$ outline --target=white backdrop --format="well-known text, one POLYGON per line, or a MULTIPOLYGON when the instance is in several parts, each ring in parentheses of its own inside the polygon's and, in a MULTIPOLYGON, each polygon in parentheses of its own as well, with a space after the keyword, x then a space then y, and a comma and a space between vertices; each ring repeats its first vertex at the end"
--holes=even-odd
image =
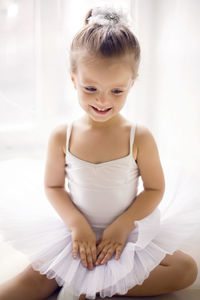
POLYGON ((200 160, 199 156, 200 148, 200 121, 199 117, 200 109, 200 96, 199 75, 198 75, 200 64, 200 36, 199 32, 200 24, 200 2, 197 0, 175 0, 147 1, 136 1, 136 25, 142 50, 142 62, 140 72, 140 78, 135 89, 133 97, 132 105, 130 110, 136 119, 145 123, 151 128, 157 139, 162 159, 172 159, 179 160, 182 164, 200 170, 200 160))
POLYGON ((68 49, 72 37, 82 25, 84 16, 88 9, 96 4, 101 5, 109 2, 127 9, 131 12, 134 31, 140 42, 142 58, 139 77, 129 97, 123 112, 128 119, 148 126, 156 138, 162 160, 169 159, 178 160, 186 166, 196 169, 200 167, 200 135, 199 130, 200 92, 198 82, 198 72, 200 64, 199 49, 200 51, 199 18, 200 4, 198 0, 168 0, 156 0, 97 1, 89 0, 85 1, 55 0, 6 1, 0 0, 1 39, 0 66, 2 71, 0 77, 0 159, 16 156, 45 157, 46 142, 50 131, 57 124, 69 121, 83 113, 77 104, 76 95, 71 83, 68 72, 68 49))
POLYGON ((123 0, 113 1, 89 0, 85 1, 69 0, 31 0, 27 1, 23 0, 0 0, 0 7, 0 44, 0 101, 0 147, 1 152, 0 159, 16 156, 33 156, 44 157, 46 144, 49 133, 56 124, 67 122, 83 113, 77 104, 76 94, 71 84, 68 72, 68 49, 72 37, 82 25, 84 17, 89 8, 95 5, 102 5, 109 2, 126 9, 131 12, 133 29, 141 44, 141 63, 139 77, 129 97, 123 112, 128 119, 147 125, 152 131, 157 142, 162 160, 169 159, 178 160, 185 165, 195 169, 200 167, 200 135, 199 131, 200 125, 199 115, 200 111, 200 87, 198 83, 200 62, 200 36, 199 32, 200 24, 200 2, 196 0, 123 0))

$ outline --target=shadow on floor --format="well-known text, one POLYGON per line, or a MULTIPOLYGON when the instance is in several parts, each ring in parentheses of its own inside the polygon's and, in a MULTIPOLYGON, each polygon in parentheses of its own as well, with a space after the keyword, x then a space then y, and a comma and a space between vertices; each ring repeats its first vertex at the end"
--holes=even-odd
MULTIPOLYGON (((185 289, 180 291, 179 291, 168 294, 157 296, 139 297, 131 297, 117 296, 113 296, 112 298, 106 297, 108 298, 102 298, 98 297, 95 299, 103 299, 122 300, 130 299, 139 300, 199 300, 200 298, 200 289, 185 289)), ((60 290, 60 287, 56 292, 46 299, 47 300, 56 300, 60 290)))

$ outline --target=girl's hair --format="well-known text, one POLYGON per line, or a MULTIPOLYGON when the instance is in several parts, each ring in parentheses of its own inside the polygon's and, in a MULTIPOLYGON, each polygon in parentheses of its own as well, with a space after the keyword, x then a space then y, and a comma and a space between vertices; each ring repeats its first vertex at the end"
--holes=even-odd
POLYGON ((126 55, 130 55, 130 59, 132 60, 131 64, 133 71, 133 77, 136 78, 140 60, 140 46, 138 40, 128 27, 123 24, 119 23, 115 24, 111 23, 105 25, 95 24, 88 24, 88 20, 92 15, 92 9, 90 9, 86 16, 85 21, 85 26, 75 36, 72 42, 70 50, 70 59, 71 71, 76 74, 77 68, 77 59, 83 55, 83 51, 85 51, 87 57, 92 55, 93 57, 110 58, 118 57, 126 55))

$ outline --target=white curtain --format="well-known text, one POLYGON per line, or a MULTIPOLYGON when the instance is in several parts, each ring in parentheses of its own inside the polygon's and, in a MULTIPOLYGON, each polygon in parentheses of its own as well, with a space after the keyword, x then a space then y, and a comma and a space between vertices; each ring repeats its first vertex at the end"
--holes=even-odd
POLYGON ((122 0, 114 1, 89 0, 85 1, 69 0, 0 0, 0 69, 0 141, 1 159, 17 156, 29 156, 44 157, 47 139, 51 129, 60 123, 67 122, 83 113, 77 103, 76 94, 70 81, 68 70, 68 51, 71 39, 83 24, 83 19, 88 9, 96 5, 102 5, 110 3, 128 10, 131 14, 133 25, 133 29, 140 42, 141 48, 141 62, 139 76, 124 108, 123 112, 128 119, 148 126, 152 131, 157 141, 162 160, 171 159, 177 160, 191 168, 200 168, 199 154, 200 150, 199 116, 200 108, 200 88, 198 82, 198 73, 200 65, 200 37, 199 33, 200 23, 200 2, 196 0, 122 0))
POLYGON ((83 113, 77 103, 76 94, 70 81, 68 70, 68 49, 73 36, 83 24, 84 17, 89 8, 110 3, 128 10, 131 14, 133 26, 133 30, 138 38, 141 46, 141 62, 138 80, 133 88, 123 112, 128 119, 148 126, 152 131, 157 141, 162 160, 171 159, 177 160, 191 168, 200 168, 199 154, 200 150, 199 116, 200 108, 200 88, 198 82, 198 73, 200 65, 200 37, 199 33, 200 21, 199 15, 200 5, 199 0, 149 0, 125 0, 112 1, 90 0, 85 1, 69 0, 28 0, 0 0, 1 41, 0 64, 0 105, 1 159, 15 156, 44 156, 47 139, 51 129, 60 123, 67 122, 83 113))
POLYGON ((150 1, 141 0, 137 1, 131 1, 132 5, 132 13, 135 18, 135 24, 137 33, 142 49, 142 59, 140 71, 140 77, 133 92, 130 112, 129 116, 145 124, 151 128, 157 140, 162 160, 168 159, 177 160, 188 168, 200 170, 200 159, 199 155, 200 149, 200 121, 199 117, 200 111, 200 87, 199 82, 200 54, 200 2, 197 0, 154 0, 150 1))

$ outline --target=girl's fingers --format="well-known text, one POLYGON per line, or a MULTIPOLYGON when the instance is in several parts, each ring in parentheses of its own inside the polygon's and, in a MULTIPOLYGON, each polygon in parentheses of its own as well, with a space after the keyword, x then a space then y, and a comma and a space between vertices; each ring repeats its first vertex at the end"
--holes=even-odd
POLYGON ((97 257, 97 251, 96 246, 92 246, 91 250, 92 254, 93 264, 95 264, 97 257))
POLYGON ((107 263, 107 262, 113 255, 116 251, 116 254, 115 259, 117 260, 120 258, 123 248, 121 245, 115 246, 117 245, 105 245, 101 244, 96 249, 96 246, 89 247, 84 245, 85 244, 79 244, 79 246, 77 241, 75 241, 73 245, 73 257, 76 258, 79 250, 81 260, 84 267, 87 267, 92 270, 94 265, 98 265, 107 263))
POLYGON ((87 267, 86 252, 85 248, 83 244, 80 244, 79 247, 80 259, 81 257, 82 265, 85 267, 87 267))
POLYGON ((122 246, 118 246, 116 249, 116 254, 115 259, 119 259, 121 255, 123 248, 122 246))
POLYGON ((101 262, 101 264, 103 264, 107 263, 108 260, 112 257, 115 252, 115 249, 112 249, 112 248, 108 250, 107 253, 101 262))
POLYGON ((78 243, 76 240, 73 244, 73 250, 72 255, 73 253, 73 258, 75 258, 76 260, 78 253, 78 243))
POLYGON ((99 265, 107 254, 108 250, 110 247, 110 245, 107 245, 106 247, 105 245, 97 259, 96 264, 94 265, 99 265))
POLYGON ((93 246, 92 248, 81 243, 80 245, 79 243, 79 248, 80 258, 84 267, 88 267, 89 269, 93 269, 93 267, 96 261, 96 246, 93 246))
POLYGON ((113 246, 109 245, 111 246, 105 246, 98 258, 95 265, 103 264, 107 263, 108 260, 112 257, 115 252, 116 252, 116 254, 115 259, 119 259, 121 255, 123 248, 123 246, 119 245, 120 246, 111 245, 113 246))
POLYGON ((104 242, 100 243, 97 247, 97 256, 101 253, 103 249, 106 245, 104 244, 102 243, 104 242))
POLYGON ((92 248, 88 247, 86 249, 86 254, 87 266, 90 268, 88 269, 93 269, 93 260, 92 256, 91 249, 92 248))

